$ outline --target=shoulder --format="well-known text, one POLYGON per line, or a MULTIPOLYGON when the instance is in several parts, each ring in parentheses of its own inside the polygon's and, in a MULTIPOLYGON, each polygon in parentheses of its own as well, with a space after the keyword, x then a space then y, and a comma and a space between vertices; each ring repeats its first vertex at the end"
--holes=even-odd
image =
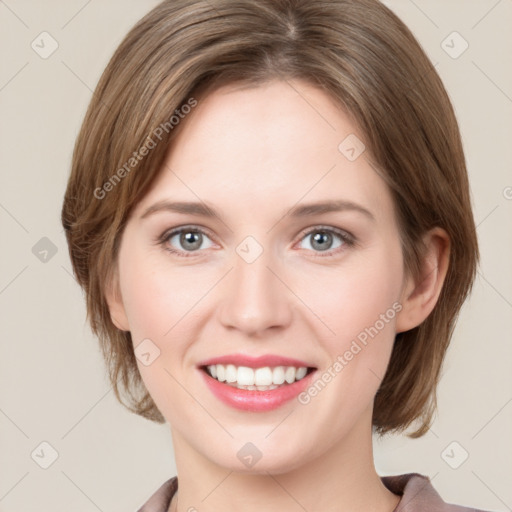
POLYGON ((172 498, 177 490, 177 476, 174 476, 162 484, 150 497, 136 512, 167 512, 172 498))
POLYGON ((429 477, 416 473, 409 473, 405 474, 380 477, 383 483, 391 492, 403 496, 394 512, 491 512, 459 505, 446 503, 434 488, 429 477))
MULTIPOLYGON (((440 496, 435 489, 432 484, 429 477, 416 473, 407 473, 407 474, 384 476, 380 477, 383 483, 391 492, 401 496, 401 500, 394 512, 492 512, 484 510, 467 507, 459 505, 446 503, 440 496)), ((167 512, 172 498, 177 490, 177 477, 174 476, 162 484, 138 510, 137 512, 167 512)))

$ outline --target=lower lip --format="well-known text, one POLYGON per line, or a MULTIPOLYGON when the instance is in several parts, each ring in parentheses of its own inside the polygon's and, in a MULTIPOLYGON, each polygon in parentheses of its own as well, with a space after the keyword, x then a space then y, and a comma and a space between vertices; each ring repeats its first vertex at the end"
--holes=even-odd
POLYGON ((298 396, 310 383, 314 374, 315 370, 302 379, 291 384, 283 385, 272 390, 263 391, 239 389, 233 386, 220 382, 212 377, 205 371, 200 369, 206 384, 216 397, 226 404, 237 409, 247 411, 260 412, 269 411, 278 408, 287 402, 298 396))

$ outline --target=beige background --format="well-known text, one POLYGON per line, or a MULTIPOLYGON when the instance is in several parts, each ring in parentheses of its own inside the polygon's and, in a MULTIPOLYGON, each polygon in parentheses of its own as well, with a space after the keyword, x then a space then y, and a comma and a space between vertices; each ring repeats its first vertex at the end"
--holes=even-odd
MULTIPOLYGON (((106 63, 128 29, 158 2, 154 0, 51 0, 0 0, 0 41, 2 52, 0 74, 1 150, 0 223, 1 227, 0 314, 0 512, 135 511, 164 481, 176 474, 168 425, 156 425, 125 411, 116 401, 106 379, 99 348, 86 323, 83 296, 73 278, 59 215, 74 141, 93 90, 106 63), (59 46, 46 60, 31 48, 32 41, 49 51, 51 42, 42 32, 47 31, 59 46), (49 243, 41 238, 48 237, 57 252, 40 262, 49 243), (46 470, 40 466, 51 462, 52 450, 59 456, 46 470)), ((386 2, 416 34, 446 84, 460 121, 467 156, 482 260, 473 295, 464 308, 447 358, 439 391, 439 416, 429 433, 417 441, 397 436, 375 443, 376 467, 380 474, 419 472, 430 476, 436 489, 446 501, 497 511, 512 511, 512 236, 512 159, 510 149, 512 143, 511 0, 448 1, 392 0, 386 2), (463 39, 449 35, 456 30, 470 46, 456 59, 446 53, 441 44, 454 54, 462 49, 463 39), (449 467, 460 464, 466 451, 470 456, 456 469, 449 467)))

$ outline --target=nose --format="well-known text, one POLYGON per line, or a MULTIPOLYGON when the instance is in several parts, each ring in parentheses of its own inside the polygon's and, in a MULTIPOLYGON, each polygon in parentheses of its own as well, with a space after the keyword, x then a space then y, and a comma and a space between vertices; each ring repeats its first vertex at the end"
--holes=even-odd
POLYGON ((267 329, 287 328, 292 320, 293 292, 288 288, 282 267, 276 257, 272 255, 270 250, 264 250, 254 261, 249 262, 235 252, 234 259, 234 266, 226 278, 219 296, 219 306, 217 310, 220 322, 228 329, 236 329, 248 336, 262 336, 267 329))

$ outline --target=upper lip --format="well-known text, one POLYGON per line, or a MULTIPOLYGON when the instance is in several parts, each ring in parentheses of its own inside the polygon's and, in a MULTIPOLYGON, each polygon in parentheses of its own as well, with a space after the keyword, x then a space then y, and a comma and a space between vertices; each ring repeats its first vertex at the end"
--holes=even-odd
POLYGON ((221 364, 225 365, 230 364, 237 366, 243 366, 253 368, 284 366, 303 367, 312 368, 313 366, 304 361, 292 358, 276 355, 263 355, 256 357, 243 354, 229 354, 222 356, 216 357, 203 361, 197 365, 200 367, 221 364))

